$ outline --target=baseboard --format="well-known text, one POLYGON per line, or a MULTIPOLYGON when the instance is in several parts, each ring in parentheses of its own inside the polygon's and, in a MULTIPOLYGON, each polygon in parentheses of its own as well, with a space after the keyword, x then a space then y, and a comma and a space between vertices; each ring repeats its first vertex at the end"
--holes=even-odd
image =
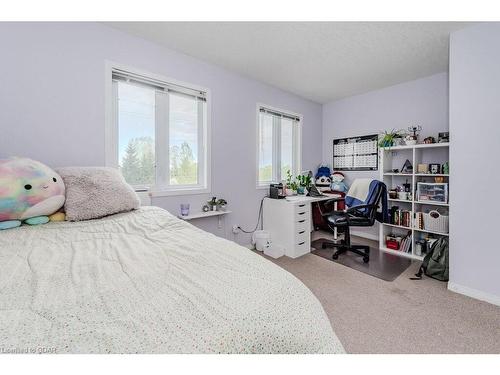
POLYGON ((350 231, 351 235, 359 237, 376 241, 380 240, 379 239, 378 235, 370 233, 363 232, 359 231, 352 230, 350 231))
POLYGON ((452 291, 456 293, 462 294, 472 298, 487 302, 495 305, 500 306, 500 296, 498 296, 461 285, 452 282, 448 282, 448 290, 452 291))

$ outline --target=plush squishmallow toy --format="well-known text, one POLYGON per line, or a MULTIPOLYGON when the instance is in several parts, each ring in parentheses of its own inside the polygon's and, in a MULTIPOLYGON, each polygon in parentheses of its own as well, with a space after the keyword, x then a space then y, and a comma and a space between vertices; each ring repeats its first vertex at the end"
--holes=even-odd
POLYGON ((317 172, 315 176, 315 184, 319 191, 326 191, 330 190, 330 185, 331 181, 330 174, 330 168, 326 165, 320 165, 317 172))
MULTIPOLYGON (((65 201, 65 186, 61 177, 54 170, 39 162, 25 158, 12 158, 8 159, 0 159, 0 229, 6 229, 19 226, 23 222, 32 225, 45 223, 49 221, 49 216, 57 212, 63 205, 65 201)), ((59 220, 61 215, 56 215, 59 220)))
POLYGON ((343 173, 338 171, 335 171, 331 176, 331 181, 330 189, 333 191, 347 193, 348 189, 349 189, 345 182, 344 181, 345 177, 343 173))

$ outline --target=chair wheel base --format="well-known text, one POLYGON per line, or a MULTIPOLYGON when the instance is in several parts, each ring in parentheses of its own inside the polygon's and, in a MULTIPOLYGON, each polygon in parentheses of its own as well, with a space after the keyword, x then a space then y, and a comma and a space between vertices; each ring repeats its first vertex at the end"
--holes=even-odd
POLYGON ((369 257, 365 257, 367 256, 363 257, 363 261, 364 263, 368 263, 369 261, 369 257))
POLYGON ((336 260, 340 257, 336 254, 333 254, 332 257, 332 259, 336 260))

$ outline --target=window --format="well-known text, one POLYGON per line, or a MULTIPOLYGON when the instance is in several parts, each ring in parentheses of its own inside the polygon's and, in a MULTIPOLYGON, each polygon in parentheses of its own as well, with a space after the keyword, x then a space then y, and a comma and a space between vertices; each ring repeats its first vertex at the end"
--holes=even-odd
POLYGON ((112 83, 112 104, 113 112, 111 116, 112 132, 115 144, 111 148, 113 155, 108 163, 119 167, 126 181, 138 190, 147 189, 159 195, 180 194, 190 191, 197 192, 208 192, 209 186, 207 91, 171 83, 161 79, 151 78, 145 75, 119 69, 112 69, 111 77, 112 83))
POLYGON ((282 111, 272 109, 267 107, 258 106, 258 146, 257 186, 267 186, 271 183, 279 182, 285 179, 288 169, 294 175, 298 174, 300 170, 300 128, 301 120, 299 115, 289 114, 282 111))

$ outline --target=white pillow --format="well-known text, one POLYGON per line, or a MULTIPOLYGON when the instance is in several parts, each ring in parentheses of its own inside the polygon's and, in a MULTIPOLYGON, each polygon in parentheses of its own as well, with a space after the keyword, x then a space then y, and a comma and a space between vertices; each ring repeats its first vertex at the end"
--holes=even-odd
POLYGON ((64 207, 66 214, 66 220, 73 221, 79 221, 99 218, 113 214, 137 209, 140 205, 140 201, 137 195, 130 185, 127 184, 119 170, 113 168, 103 167, 65 167, 56 170, 63 179, 66 187, 66 199, 64 207))

